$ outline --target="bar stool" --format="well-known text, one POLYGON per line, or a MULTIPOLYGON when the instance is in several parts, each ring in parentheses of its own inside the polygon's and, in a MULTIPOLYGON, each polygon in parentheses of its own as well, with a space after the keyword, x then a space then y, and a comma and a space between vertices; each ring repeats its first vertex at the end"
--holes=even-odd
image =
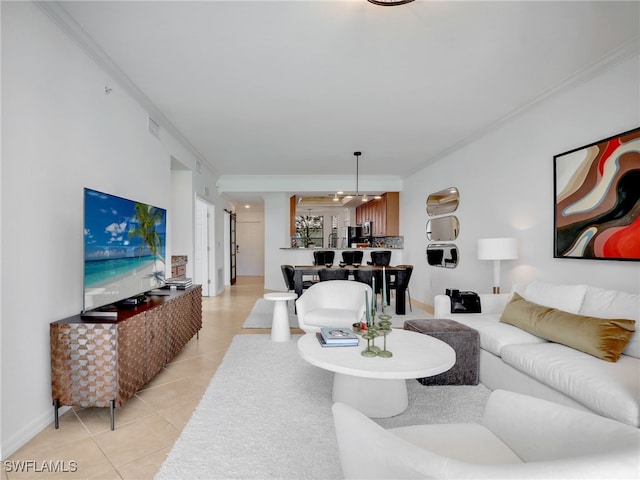
POLYGON ((343 261, 346 265, 361 264, 363 257, 363 251, 359 250, 354 251, 342 251, 342 257, 343 261))
POLYGON ((335 252, 330 250, 326 251, 313 251, 314 261, 314 265, 320 265, 333 264, 335 256, 335 252))
POLYGON ((389 250, 385 250, 381 251, 371 251, 371 262, 368 262, 369 265, 389 266, 392 252, 389 250))

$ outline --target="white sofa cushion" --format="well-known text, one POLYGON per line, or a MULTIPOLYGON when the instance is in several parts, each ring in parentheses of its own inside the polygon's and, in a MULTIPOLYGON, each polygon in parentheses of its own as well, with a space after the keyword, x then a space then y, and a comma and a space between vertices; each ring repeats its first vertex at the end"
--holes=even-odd
POLYGON ((585 315, 601 318, 612 319, 619 318, 636 320, 636 331, 631 338, 622 353, 636 358, 640 358, 640 322, 640 294, 633 294, 625 292, 605 289, 589 286, 588 285, 582 306, 579 313, 585 315))
MULTIPOLYGON (((552 460, 561 461, 571 458, 580 458, 594 469, 590 472, 583 472, 581 477, 576 470, 571 478, 589 478, 597 477, 614 478, 620 476, 637 477, 640 472, 640 430, 613 420, 587 412, 530 396, 498 389, 492 393, 486 408, 482 423, 501 439, 521 458, 526 462, 547 461, 552 460), (595 459, 606 452, 612 453, 614 457, 605 466, 595 459), (628 462, 625 468, 622 459, 614 456, 625 451, 628 462), (596 464, 599 468, 600 474, 596 474, 596 464)), ((562 478, 557 473, 548 478, 562 478)))
POLYGON ((523 296, 525 300, 541 305, 554 308, 576 314, 580 311, 587 289, 587 285, 563 285, 539 281, 533 281, 526 286, 523 296))
POLYGON ((428 425, 418 425, 394 428, 388 431, 413 444, 442 456, 449 457, 468 462, 487 464, 497 464, 524 463, 503 441, 483 425, 477 424, 432 424, 428 425))
POLYGON ((480 343, 481 348, 494 354, 500 357, 503 346, 515 344, 546 343, 547 340, 531 334, 514 326, 500 322, 500 314, 452 314, 448 317, 475 330, 479 331, 480 343))
POLYGON ((452 432, 445 432, 450 425, 419 425, 387 430, 348 405, 336 402, 332 408, 342 470, 345 478, 380 479, 428 478, 433 479, 541 479, 598 478, 610 480, 614 478, 637 478, 640 465, 638 450, 640 446, 640 430, 618 422, 535 398, 501 390, 491 393, 482 423, 496 438, 489 437, 482 429, 473 429, 466 425, 451 424, 452 432), (500 441, 525 462, 503 463, 499 460, 493 463, 459 460, 467 455, 480 455, 489 448, 484 442, 500 441), (457 451, 449 457, 440 447, 448 451, 456 446, 451 440, 459 442, 457 451), (435 438, 420 439, 421 434, 435 438))
POLYGON ((623 356, 615 363, 604 361, 590 355, 559 344, 549 342, 544 344, 510 345, 503 347, 501 354, 502 360, 509 365, 572 398, 595 412, 633 426, 640 427, 640 360, 629 356, 623 356))

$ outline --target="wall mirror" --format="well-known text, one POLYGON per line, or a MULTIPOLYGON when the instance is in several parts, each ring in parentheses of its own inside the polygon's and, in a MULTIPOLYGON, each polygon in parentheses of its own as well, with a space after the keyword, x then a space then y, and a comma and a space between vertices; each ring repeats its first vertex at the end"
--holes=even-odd
POLYGON ((429 241, 441 242, 446 241, 452 241, 456 239, 459 233, 459 222, 456 216, 445 216, 431 219, 427 222, 426 229, 426 234, 429 241))
POLYGON ((445 214, 453 212, 458 208, 459 202, 459 193, 457 187, 452 187, 430 194, 427 199, 426 206, 427 213, 431 216, 445 214))
POLYGON ((454 268, 458 265, 459 255, 456 245, 452 244, 428 244, 426 252, 427 258, 429 265, 438 267, 449 268, 454 268))

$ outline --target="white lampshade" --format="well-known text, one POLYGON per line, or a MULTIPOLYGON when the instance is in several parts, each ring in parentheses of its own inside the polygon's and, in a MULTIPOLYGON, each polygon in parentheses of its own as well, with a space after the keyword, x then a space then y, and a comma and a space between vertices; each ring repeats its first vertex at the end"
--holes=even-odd
POLYGON ((517 241, 515 238, 489 238, 487 239, 479 239, 477 245, 477 257, 481 260, 512 260, 518 258, 517 241))
POLYGON ((518 255, 517 248, 517 240, 514 238, 491 238, 487 239, 479 239, 477 246, 477 255, 480 260, 493 260, 493 294, 500 293, 500 261, 517 259, 518 255))

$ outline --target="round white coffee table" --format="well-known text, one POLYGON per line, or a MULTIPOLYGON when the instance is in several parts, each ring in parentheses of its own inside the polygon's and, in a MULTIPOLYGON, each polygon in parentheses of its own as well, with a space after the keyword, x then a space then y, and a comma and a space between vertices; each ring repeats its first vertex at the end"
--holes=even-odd
POLYGON ((291 337, 290 330, 287 307, 287 301, 297 299, 297 293, 283 292, 275 292, 264 294, 263 298, 274 302, 274 308, 272 320, 271 335, 271 340, 277 342, 288 341, 291 337))
MULTIPOLYGON (((366 348, 366 340, 361 338, 358 347, 322 347, 314 334, 306 334, 300 338, 297 345, 300 356, 312 365, 334 372, 333 393, 333 401, 349 404, 367 416, 374 418, 384 418, 401 414, 408 406, 407 379, 423 378, 445 372, 454 366, 456 358, 455 351, 447 344, 433 337, 415 332, 398 329, 394 329, 387 337, 387 349, 394 355, 390 358, 370 357, 361 356, 361 352, 366 348)), ((382 338, 376 338, 375 346, 382 346, 382 338)))

